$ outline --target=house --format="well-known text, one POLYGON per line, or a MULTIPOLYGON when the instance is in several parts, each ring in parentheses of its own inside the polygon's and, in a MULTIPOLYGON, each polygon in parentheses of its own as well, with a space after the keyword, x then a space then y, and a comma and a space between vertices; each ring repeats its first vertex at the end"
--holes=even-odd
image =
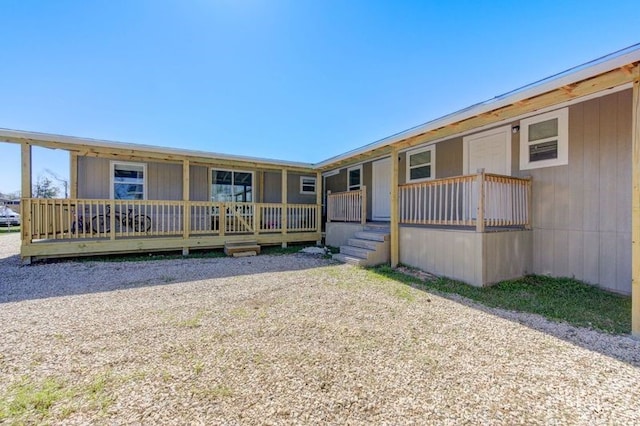
POLYGON ((0 131, 0 139, 23 145, 23 258, 78 255, 76 254, 222 246, 225 242, 250 238, 262 244, 320 240, 324 219, 326 243, 348 247, 353 236, 373 222, 388 227, 390 265, 402 263, 480 286, 530 273, 575 277, 615 292, 633 295, 633 332, 640 335, 640 47, 636 45, 570 70, 319 163, 307 164, 239 157, 5 130, 0 131), (30 199, 30 151, 32 144, 70 151, 72 196, 67 200, 30 199))

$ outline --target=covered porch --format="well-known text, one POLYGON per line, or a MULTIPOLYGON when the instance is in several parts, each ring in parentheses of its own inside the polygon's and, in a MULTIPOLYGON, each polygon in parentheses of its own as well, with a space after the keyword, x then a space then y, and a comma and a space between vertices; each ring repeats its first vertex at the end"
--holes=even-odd
POLYGON ((24 263, 43 258, 160 251, 180 251, 187 255, 191 249, 221 248, 227 244, 253 242, 262 245, 283 245, 299 242, 319 243, 321 239, 321 180, 316 184, 318 173, 307 164, 254 159, 196 152, 45 135, 40 138, 25 138, 17 132, 16 136, 4 137, 4 141, 20 143, 22 160, 21 237, 21 256, 24 263), (33 146, 69 151, 69 196, 64 198, 35 198, 32 194, 32 150, 33 146))
MULTIPOLYGON (((531 179, 484 173, 479 173, 398 185, 396 180, 391 186, 392 211, 389 223, 390 237, 390 262, 393 267, 400 263, 459 280, 481 287, 502 280, 522 276, 530 270, 532 248, 531 221, 531 179)), ((367 220, 366 207, 367 187, 358 190, 327 194, 327 205, 326 241, 328 245, 342 246, 356 233, 371 225, 367 220)))

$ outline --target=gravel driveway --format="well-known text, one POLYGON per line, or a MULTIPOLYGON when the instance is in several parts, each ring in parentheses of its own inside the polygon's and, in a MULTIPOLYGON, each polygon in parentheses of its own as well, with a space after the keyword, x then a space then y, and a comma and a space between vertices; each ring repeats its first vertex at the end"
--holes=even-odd
POLYGON ((69 262, 20 266, 17 256, 18 235, 0 236, 0 422, 54 423, 79 424, 397 424, 636 424, 640 422, 640 343, 625 336, 610 336, 587 330, 550 323, 538 317, 488 309, 416 290, 366 271, 308 255, 269 256, 115 263, 97 262, 69 262))

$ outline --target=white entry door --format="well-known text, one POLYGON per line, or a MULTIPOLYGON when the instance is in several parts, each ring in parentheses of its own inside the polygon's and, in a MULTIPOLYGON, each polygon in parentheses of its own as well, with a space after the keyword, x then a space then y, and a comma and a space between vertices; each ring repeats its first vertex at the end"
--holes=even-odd
POLYGON ((505 175, 511 175, 511 127, 507 126, 477 134, 463 137, 464 165, 464 174, 476 174, 478 170, 484 168, 486 173, 491 173, 505 175))
POLYGON ((372 219, 375 220, 386 221, 390 220, 391 186, 391 158, 386 158, 372 163, 372 186, 371 190, 372 198, 372 219))
MULTIPOLYGON (((476 174, 480 168, 487 173, 511 176, 511 126, 505 126, 500 128, 469 136, 463 137, 464 174, 476 174)), ((494 196, 495 186, 489 186, 485 185, 485 204, 484 215, 485 219, 511 219, 512 214, 509 209, 502 209, 500 202, 510 205, 512 197, 508 191, 501 192, 501 197, 494 196)), ((477 218, 478 194, 478 185, 474 181, 471 187, 471 192, 467 197, 470 218, 477 218)))

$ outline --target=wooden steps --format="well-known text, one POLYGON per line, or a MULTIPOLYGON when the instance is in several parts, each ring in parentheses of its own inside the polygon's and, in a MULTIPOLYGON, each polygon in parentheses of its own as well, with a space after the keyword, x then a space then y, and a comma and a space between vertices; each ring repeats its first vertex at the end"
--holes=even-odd
POLYGON ((224 251, 227 256, 239 257, 252 256, 259 254, 261 250, 261 246, 254 240, 249 241, 235 242, 225 242, 224 251))

